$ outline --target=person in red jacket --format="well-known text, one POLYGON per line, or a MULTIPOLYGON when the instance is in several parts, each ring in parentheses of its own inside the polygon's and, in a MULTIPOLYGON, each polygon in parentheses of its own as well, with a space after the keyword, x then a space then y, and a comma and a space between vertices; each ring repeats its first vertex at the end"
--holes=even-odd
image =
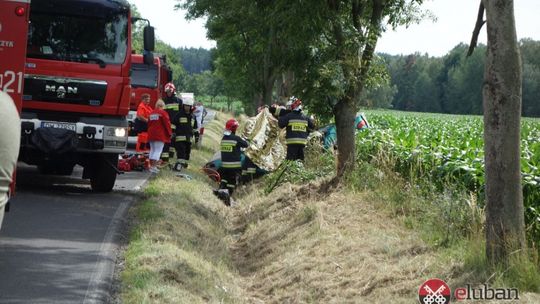
POLYGON ((170 119, 168 113, 164 109, 165 105, 164 101, 160 99, 156 103, 155 109, 150 113, 148 121, 148 140, 150 144, 150 154, 149 156, 151 167, 149 171, 153 173, 158 173, 157 163, 160 158, 165 143, 170 143, 172 132, 170 119))

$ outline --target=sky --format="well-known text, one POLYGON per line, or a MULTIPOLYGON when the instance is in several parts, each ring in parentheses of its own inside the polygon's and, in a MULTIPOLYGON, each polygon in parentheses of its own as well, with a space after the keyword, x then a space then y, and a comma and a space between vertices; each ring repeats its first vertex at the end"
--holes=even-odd
MULTIPOLYGON (((419 24, 410 25, 409 28, 401 27, 395 31, 389 30, 382 35, 377 46, 377 51, 392 54, 410 54, 415 52, 426 53, 432 56, 442 56, 449 52, 452 48, 461 42, 469 44, 476 19, 480 0, 427 0, 422 8, 429 9, 438 21, 424 20, 419 24)), ((204 20, 200 19, 192 21, 185 20, 185 11, 173 10, 177 0, 127 0, 131 3, 135 4, 143 17, 147 18, 156 29, 156 36, 174 47, 197 47, 210 48, 215 46, 215 42, 207 40, 204 20)), ((518 39, 527 37, 540 41, 540 0, 514 0, 516 23, 518 39)), ((485 25, 479 37, 479 43, 486 42, 485 25)))

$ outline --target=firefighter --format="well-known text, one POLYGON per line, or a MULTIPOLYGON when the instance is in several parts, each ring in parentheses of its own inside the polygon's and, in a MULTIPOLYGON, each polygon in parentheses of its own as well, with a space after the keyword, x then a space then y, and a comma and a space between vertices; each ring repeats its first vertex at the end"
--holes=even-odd
POLYGON ((304 150, 309 132, 314 129, 314 124, 311 119, 302 114, 302 104, 301 100, 293 96, 289 100, 287 104, 287 109, 292 111, 286 115, 279 118, 278 124, 280 128, 286 128, 286 135, 287 151, 286 160, 304 160, 304 150))
POLYGON ((242 175, 241 180, 242 184, 246 184, 251 182, 256 178, 257 172, 257 167, 250 158, 246 155, 245 156, 242 166, 242 175))
MULTIPOLYGON (((175 117, 178 111, 178 107, 181 103, 181 99, 176 96, 176 90, 174 84, 170 82, 164 85, 165 97, 162 99, 165 103, 165 107, 164 109, 168 114, 171 119, 175 117)), ((168 143, 164 146, 163 151, 161 155, 161 159, 164 163, 168 163, 170 158, 174 157, 174 136, 175 132, 174 131, 175 125, 171 123, 171 127, 173 131, 173 137, 170 144, 168 143)))
POLYGON ((204 119, 207 114, 207 112, 202 103, 203 102, 197 102, 194 108, 194 117, 195 117, 197 121, 198 129, 194 131, 195 143, 196 143, 198 148, 200 147, 201 143, 201 136, 203 132, 203 127, 204 119))
POLYGON ((221 141, 221 160, 222 164, 220 170, 221 178, 220 189, 216 193, 219 198, 222 199, 227 206, 231 206, 231 197, 237 184, 239 176, 242 170, 241 157, 241 148, 247 148, 248 144, 245 140, 235 134, 236 131, 239 125, 238 121, 234 119, 231 119, 226 122, 224 135, 221 141))
POLYGON ((192 143, 191 141, 195 131, 198 127, 197 122, 193 114, 194 109, 193 104, 193 99, 185 99, 178 107, 177 113, 172 122, 175 127, 175 139, 174 144, 177 155, 177 161, 173 168, 176 171, 180 171, 184 168, 187 168, 190 157, 192 143))
POLYGON ((277 104, 272 104, 269 108, 270 113, 276 118, 278 119, 290 113, 291 111, 290 109, 286 109, 284 106, 277 104))

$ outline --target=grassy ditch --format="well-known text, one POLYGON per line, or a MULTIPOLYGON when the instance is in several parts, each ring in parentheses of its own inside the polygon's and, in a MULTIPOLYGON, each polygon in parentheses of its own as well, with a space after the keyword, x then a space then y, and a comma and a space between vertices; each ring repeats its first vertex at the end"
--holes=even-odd
MULTIPOLYGON (((443 191, 436 191, 421 180, 409 181, 375 159, 370 162, 362 162, 341 187, 330 192, 322 190, 334 170, 333 155, 316 152, 308 155, 305 165, 290 163, 284 172, 275 172, 237 191, 236 206, 227 208, 211 194, 212 184, 197 170, 217 150, 226 116, 220 115, 207 127, 202 149, 193 151, 189 173, 193 176, 192 180, 181 179, 164 170, 145 189, 146 199, 135 208, 137 220, 125 258, 125 269, 122 275, 122 302, 127 303, 389 303, 416 303, 419 286, 428 279, 436 277, 445 280, 452 288, 485 283, 495 286, 518 287, 522 290, 535 291, 539 282, 535 266, 520 260, 506 269, 490 269, 483 258, 481 231, 483 222, 483 215, 473 196, 450 187, 443 191)), ((540 298, 536 294, 521 292, 521 303, 540 303, 540 298)))
POLYGON ((216 120, 206 127, 203 141, 204 147, 199 150, 193 150, 191 163, 187 173, 194 178, 189 180, 178 177, 168 170, 164 170, 155 178, 151 180, 145 191, 145 200, 135 208, 137 222, 131 234, 130 244, 125 254, 125 269, 121 275, 122 285, 122 302, 127 303, 199 303, 242 302, 231 255, 228 249, 232 240, 228 230, 227 211, 220 201, 214 197, 206 178, 198 169, 211 157, 219 142, 222 127, 226 118, 222 115, 217 115, 216 120))

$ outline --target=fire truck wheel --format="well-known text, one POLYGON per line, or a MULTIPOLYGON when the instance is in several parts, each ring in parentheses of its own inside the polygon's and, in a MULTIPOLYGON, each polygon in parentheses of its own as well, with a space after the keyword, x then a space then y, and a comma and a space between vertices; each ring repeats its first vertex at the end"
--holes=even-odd
POLYGON ((118 157, 117 153, 112 155, 106 155, 102 157, 96 158, 94 165, 94 170, 92 176, 90 177, 91 187, 93 191, 100 192, 110 192, 113 188, 116 180, 117 174, 116 170, 112 166, 112 165, 116 166, 118 161, 118 157))

